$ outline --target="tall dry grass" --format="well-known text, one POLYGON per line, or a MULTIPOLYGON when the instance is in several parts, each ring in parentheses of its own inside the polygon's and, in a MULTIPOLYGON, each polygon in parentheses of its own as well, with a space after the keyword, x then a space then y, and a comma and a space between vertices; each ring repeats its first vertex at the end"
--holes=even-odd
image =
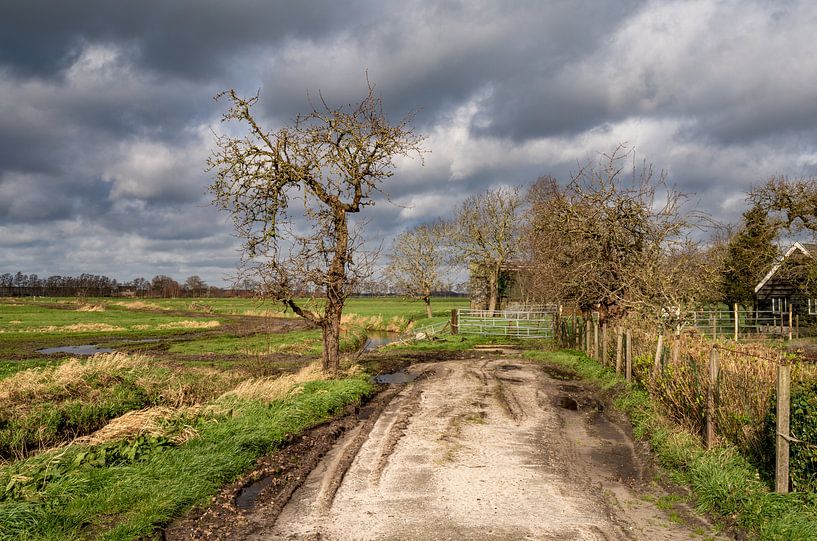
POLYGON ((198 415, 212 415, 213 411, 202 409, 201 404, 206 404, 230 389, 246 377, 241 371, 199 367, 164 366, 148 356, 114 353, 97 355, 83 360, 71 359, 56 367, 47 367, 20 372, 0 381, 0 460, 21 459, 44 450, 83 438, 95 443, 144 434, 163 435, 179 441, 195 436, 189 426, 198 415))
POLYGON ((128 309, 139 310, 171 310, 158 304, 141 301, 117 301, 110 304, 128 309))
POLYGON ((171 329, 205 329, 218 327, 222 324, 216 320, 199 321, 187 320, 170 322, 157 325, 156 329, 162 330, 171 329))
POLYGON ((233 312, 241 315, 255 317, 287 318, 300 317, 295 314, 291 312, 285 312, 281 310, 248 309, 243 311, 233 312))
POLYGON ((262 401, 267 403, 284 398, 294 392, 298 392, 298 386, 309 381, 321 380, 326 379, 326 374, 321 369, 320 364, 316 362, 306 366, 294 374, 287 374, 275 377, 254 378, 241 382, 238 386, 222 395, 219 400, 232 397, 241 399, 262 401))
MULTIPOLYGON (((47 326, 20 330, 14 332, 31 333, 69 333, 92 332, 112 332, 125 331, 124 327, 115 326, 103 323, 83 323, 60 326, 47 326)), ((1 330, 0 332, 5 332, 1 330)))
POLYGON ((169 437, 175 444, 181 444, 198 436, 198 431, 192 426, 197 418, 206 415, 213 417, 224 414, 226 410, 212 406, 195 405, 182 407, 155 406, 139 410, 130 411, 112 420, 102 428, 90 434, 73 440, 71 444, 83 444, 98 445, 116 441, 136 438, 140 436, 160 436, 169 437))
MULTIPOLYGON (((719 376, 714 390, 716 404, 715 421, 717 437, 738 447, 747 456, 758 460, 771 450, 765 448, 764 427, 776 389, 777 369, 782 362, 790 362, 779 348, 767 343, 737 343, 730 341, 712 341, 697 334, 668 338, 663 349, 661 366, 657 371, 654 362, 657 344, 657 332, 651 333, 646 326, 633 331, 634 345, 634 375, 645 387, 667 417, 694 433, 703 435, 706 421, 706 399, 709 388, 709 365, 712 348, 716 346, 719 365, 719 376), (678 356, 673 360, 672 352, 677 340, 678 356)), ((795 362, 792 375, 794 381, 817 380, 817 366, 795 362)))
POLYGON ((22 371, 0 381, 0 408, 14 408, 37 402, 71 396, 81 396, 92 387, 89 381, 115 377, 119 374, 132 372, 147 364, 147 358, 140 355, 130 355, 122 353, 98 354, 83 361, 74 357, 54 368, 36 368, 22 371))
POLYGON ((409 327, 410 323, 408 319, 402 316, 395 316, 386 320, 381 315, 369 316, 364 316, 353 314, 343 314, 341 321, 341 325, 347 328, 354 327, 361 327, 368 330, 384 331, 389 332, 403 332, 409 327))
POLYGON ((101 312, 105 311, 104 305, 96 304, 88 304, 80 303, 76 309, 76 311, 83 312, 101 312))

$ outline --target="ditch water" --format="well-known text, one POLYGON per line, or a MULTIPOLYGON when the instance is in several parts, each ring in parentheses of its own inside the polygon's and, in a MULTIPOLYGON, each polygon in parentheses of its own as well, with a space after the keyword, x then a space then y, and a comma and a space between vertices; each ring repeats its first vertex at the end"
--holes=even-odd
POLYGON ((395 342, 400 339, 400 334, 398 333, 383 331, 370 331, 367 335, 367 340, 363 348, 366 351, 370 351, 387 344, 395 342))
POLYGON ((75 346, 66 346, 47 348, 37 350, 37 353, 46 354, 64 353, 74 355, 93 355, 99 353, 113 353, 115 349, 101 347, 98 345, 79 345, 75 346))

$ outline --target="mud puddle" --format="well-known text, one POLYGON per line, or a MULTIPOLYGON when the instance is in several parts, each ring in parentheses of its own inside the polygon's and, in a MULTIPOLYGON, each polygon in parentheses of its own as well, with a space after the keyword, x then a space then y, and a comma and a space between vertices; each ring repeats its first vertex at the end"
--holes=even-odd
POLYGON ((247 486, 241 490, 235 499, 235 504, 238 509, 245 510, 251 509, 255 504, 258 497, 262 491, 272 485, 276 478, 274 475, 269 475, 247 486))
POLYGON ((499 366, 498 365, 498 369, 502 371, 512 371, 519 370, 522 368, 521 367, 517 365, 504 364, 499 366))
POLYGON ((383 374, 373 377, 374 381, 379 384, 387 384, 394 385, 405 384, 413 381, 418 378, 420 374, 413 373, 403 370, 400 371, 388 374, 383 374))
POLYGON ((574 399, 570 397, 564 396, 558 396, 555 401, 555 405, 563 409, 574 411, 578 411, 578 402, 574 399))

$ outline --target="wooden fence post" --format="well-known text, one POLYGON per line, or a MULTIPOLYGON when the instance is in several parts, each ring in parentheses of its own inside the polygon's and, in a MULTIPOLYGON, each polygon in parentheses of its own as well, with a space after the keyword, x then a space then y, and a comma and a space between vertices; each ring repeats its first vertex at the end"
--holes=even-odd
POLYGON ((600 357, 599 350, 599 326, 598 322, 594 318, 593 323, 593 352, 592 357, 593 355, 594 360, 599 361, 600 357))
POLYGON ((616 362, 615 369, 617 375, 620 375, 622 371, 623 339, 624 337, 622 327, 617 327, 616 362))
POLYGON ((633 369, 632 364, 632 331, 628 329, 626 332, 626 369, 625 376, 627 382, 631 382, 633 369))
POLYGON ((572 313, 572 333, 573 337, 574 347, 578 347, 579 343, 578 338, 577 323, 577 319, 576 310, 577 309, 573 308, 572 313))
POLYGON ((607 324, 605 321, 602 325, 602 330, 601 337, 602 335, 601 357, 601 361, 602 365, 607 366, 608 341, 607 324))
POLYGON ((451 332, 452 335, 458 335, 458 309, 451 309, 451 318, 450 322, 451 332))
POLYGON ((715 314, 710 316, 711 327, 713 340, 717 339, 717 318, 716 320, 717 315, 715 314))
POLYGON ((789 312, 788 317, 789 321, 788 330, 788 339, 792 341, 793 335, 793 307, 792 303, 789 303, 789 312))
POLYGON ((781 365, 778 369, 777 376, 777 390, 776 427, 777 431, 776 442, 776 453, 775 490, 779 493, 787 493, 789 489, 789 450, 790 424, 790 367, 781 365))
POLYGON ((738 303, 734 303, 734 339, 737 343, 739 336, 739 314, 738 303))
POLYGON ((661 361, 661 357, 663 352, 663 334, 661 331, 658 336, 656 352, 654 359, 654 373, 657 374, 660 372, 661 361))
POLYGON ((587 356, 591 356, 591 322, 588 318, 585 322, 585 341, 584 339, 585 352, 587 356))
POLYGON ((680 333, 677 332, 675 340, 672 347, 671 359, 671 363, 676 366, 679 360, 680 355, 681 343, 682 338, 680 333))
POLYGON ((712 448, 716 440, 716 423, 715 419, 716 409, 716 391, 719 369, 718 354, 717 347, 713 346, 710 351, 709 370, 709 380, 707 390, 706 415, 706 444, 707 448, 712 448))

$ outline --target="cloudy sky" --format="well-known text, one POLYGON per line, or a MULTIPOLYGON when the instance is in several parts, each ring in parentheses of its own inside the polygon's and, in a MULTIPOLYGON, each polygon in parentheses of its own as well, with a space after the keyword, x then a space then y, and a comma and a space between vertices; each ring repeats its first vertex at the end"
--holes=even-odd
POLYGON ((166 273, 180 280, 194 273, 219 286, 237 265, 237 245, 226 217, 209 204, 205 166, 224 105, 211 98, 227 87, 251 95, 260 89, 262 116, 274 128, 308 107, 307 93, 320 91, 329 103, 344 104, 362 97, 367 69, 393 120, 419 109, 414 125, 426 138, 426 163, 405 162, 387 188, 399 206, 380 204, 371 209, 368 236, 385 242, 408 226, 443 215, 468 195, 493 186, 526 184, 547 173, 566 181, 571 170, 624 142, 668 174, 681 189, 695 193, 703 208, 722 220, 738 219, 747 189, 771 175, 817 176, 817 3, 774 1, 463 1, 303 0, 296 2, 249 0, 106 1, 4 0, 0 9, 0 271, 50 274, 102 273, 121 280, 166 273))

